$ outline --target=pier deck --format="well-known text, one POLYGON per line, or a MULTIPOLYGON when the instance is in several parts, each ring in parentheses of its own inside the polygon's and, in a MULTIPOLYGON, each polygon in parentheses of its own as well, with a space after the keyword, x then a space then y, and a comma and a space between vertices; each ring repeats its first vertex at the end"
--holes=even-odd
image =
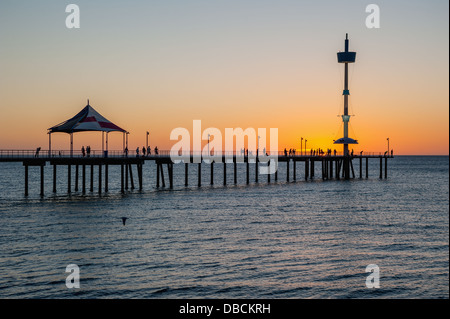
POLYGON ((263 165, 268 166, 270 160, 285 163, 286 167, 286 181, 290 182, 291 178, 290 170, 292 165, 292 180, 297 181, 297 162, 304 162, 304 180, 314 179, 315 167, 316 163, 320 162, 323 180, 342 179, 346 180, 356 177, 353 166, 353 160, 359 160, 359 177, 363 179, 363 160, 365 160, 365 178, 369 177, 369 159, 379 159, 379 178, 383 179, 383 158, 384 160, 384 178, 387 178, 387 160, 394 157, 392 154, 372 153, 361 153, 356 155, 346 156, 339 154, 326 155, 296 154, 287 155, 283 152, 278 152, 269 156, 262 156, 258 157, 253 154, 246 155, 236 152, 217 155, 211 154, 211 157, 204 156, 199 152, 191 152, 189 156, 175 160, 170 155, 170 151, 161 151, 157 154, 143 155, 132 155, 119 151, 108 152, 94 151, 88 155, 75 152, 61 151, 40 151, 37 155, 35 151, 26 150, 0 150, 0 162, 21 162, 25 168, 25 196, 28 196, 28 168, 35 166, 40 167, 41 180, 40 195, 44 197, 44 167, 47 163, 53 167, 53 192, 56 192, 56 182, 57 166, 67 166, 67 192, 72 193, 72 166, 75 166, 75 181, 74 190, 78 191, 80 169, 81 167, 81 185, 82 193, 86 193, 86 167, 90 167, 90 186, 89 191, 93 193, 94 167, 98 166, 98 192, 101 193, 104 185, 104 191, 108 193, 108 166, 115 165, 121 165, 121 192, 125 192, 130 182, 132 190, 134 185, 132 165, 136 165, 139 189, 143 189, 143 165, 147 161, 155 161, 157 170, 156 187, 165 187, 164 171, 163 166, 167 165, 169 187, 173 189, 173 165, 184 164, 185 168, 185 186, 189 185, 188 175, 189 164, 198 164, 198 186, 201 187, 201 165, 206 164, 211 166, 211 185, 214 184, 214 166, 222 164, 224 173, 223 185, 227 184, 226 164, 233 164, 234 174, 234 184, 237 184, 237 164, 246 163, 246 184, 250 183, 249 169, 250 164, 255 165, 255 183, 259 182, 259 177, 267 177, 267 182, 271 183, 271 175, 275 175, 273 180, 278 181, 278 170, 271 174, 259 174, 259 167, 263 165), (105 170, 102 176, 102 166, 105 170), (215 160, 210 162, 213 155, 215 160))

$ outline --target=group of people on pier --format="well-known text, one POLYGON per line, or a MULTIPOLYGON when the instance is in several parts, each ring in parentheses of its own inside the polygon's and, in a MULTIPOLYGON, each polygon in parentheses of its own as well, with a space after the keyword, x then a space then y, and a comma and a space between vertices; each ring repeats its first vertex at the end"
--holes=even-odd
MULTIPOLYGON (((333 149, 328 149, 325 151, 320 148, 316 149, 310 149, 310 156, 331 156, 333 153, 335 157, 337 154, 337 153, 336 149, 332 150, 333 149)), ((284 156, 295 156, 296 154, 296 149, 290 149, 288 151, 285 147, 284 152, 284 156)), ((351 156, 353 156, 353 151, 352 149, 351 156)), ((305 151, 305 155, 307 155, 306 149, 305 151)))
POLYGON ((291 148, 290 150, 289 148, 289 152, 285 147, 284 152, 284 156, 295 156, 296 150, 291 148))
MULTIPOLYGON (((316 149, 311 149, 311 156, 330 156, 333 154, 335 157, 337 154, 337 153, 336 149, 332 150, 333 149, 328 149, 325 151, 320 148, 316 149)), ((352 149, 351 155, 353 156, 353 151, 352 149)))
MULTIPOLYGON (((248 151, 250 150, 244 148, 240 150, 240 152, 241 156, 253 156, 253 151, 248 151)), ((264 156, 269 156, 267 152, 266 153, 266 148, 263 148, 263 152, 262 153, 266 155, 264 156)), ((256 155, 259 156, 259 151, 257 148, 256 153, 256 155)))
POLYGON ((81 149, 82 157, 90 157, 91 151, 91 147, 89 146, 86 147, 86 149, 83 145, 81 149))
MULTIPOLYGON (((331 156, 332 152, 333 153, 335 157, 337 153, 335 149, 332 151, 331 149, 327 149, 326 152, 320 148, 316 149, 311 149, 310 152, 310 156, 331 156)), ((284 156, 295 156, 296 154, 296 149, 291 149, 287 150, 285 147, 284 152, 284 156)), ((305 155, 307 154, 305 149, 305 155)))
MULTIPOLYGON (((147 149, 144 145, 142 148, 142 157, 146 157, 151 155, 151 147, 149 146, 147 146, 147 149)), ((140 157, 140 149, 138 146, 136 149, 136 157, 140 157)), ((154 149, 154 153, 155 155, 159 155, 159 151, 157 145, 154 149)), ((128 150, 127 146, 124 150, 125 157, 126 156, 128 156, 128 150)))

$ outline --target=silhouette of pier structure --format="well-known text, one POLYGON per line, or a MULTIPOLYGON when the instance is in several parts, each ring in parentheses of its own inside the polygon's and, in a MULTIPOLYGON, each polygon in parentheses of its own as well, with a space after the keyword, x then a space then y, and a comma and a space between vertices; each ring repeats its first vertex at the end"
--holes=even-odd
MULTIPOLYGON (((53 176, 53 192, 56 193, 57 187, 57 175, 62 167, 66 167, 67 183, 67 193, 78 192, 94 192, 94 180, 97 180, 97 193, 109 192, 109 167, 115 165, 120 166, 120 188, 122 193, 129 189, 136 189, 143 190, 143 168, 146 161, 154 161, 156 165, 156 180, 154 181, 156 188, 174 188, 173 173, 174 165, 184 165, 184 186, 192 186, 189 182, 189 165, 198 165, 196 180, 193 185, 202 186, 202 165, 210 165, 210 185, 215 184, 214 173, 216 169, 223 169, 223 185, 232 184, 237 185, 238 176, 237 165, 245 165, 246 184, 250 184, 253 179, 255 183, 265 182, 270 183, 279 181, 278 170, 272 174, 260 174, 261 165, 269 166, 267 159, 263 162, 260 157, 249 155, 230 154, 222 153, 222 161, 210 161, 211 157, 203 158, 200 152, 191 152, 189 161, 183 162, 177 164, 173 161, 169 151, 159 151, 158 155, 149 155, 127 156, 121 151, 110 152, 106 158, 100 151, 94 152, 88 157, 78 154, 64 155, 64 152, 52 151, 51 156, 46 155, 35 157, 35 151, 14 150, 0 150, 0 162, 22 162, 25 170, 25 196, 29 195, 29 167, 38 167, 40 171, 40 195, 44 197, 44 168, 47 164, 52 166, 53 176), (227 180, 227 169, 231 165, 233 170, 233 180, 227 180), (250 175, 250 165, 254 166, 254 177, 250 175), (194 159, 202 160, 195 164, 194 159), (138 177, 136 185, 134 176, 138 177), (96 175, 93 171, 96 166, 96 175)), ((315 179, 316 166, 320 166, 321 180, 334 180, 345 179, 344 162, 348 160, 350 169, 350 179, 357 178, 353 164, 353 160, 359 160, 359 179, 369 178, 369 159, 379 159, 379 179, 388 177, 387 160, 393 158, 393 154, 381 153, 363 153, 351 156, 335 155, 285 155, 283 151, 277 154, 271 154, 271 160, 276 160, 278 165, 286 165, 286 182, 295 182, 299 180, 298 171, 303 170, 302 179, 306 181, 315 179), (303 167, 299 168, 299 162, 303 167)), ((49 154, 47 149, 41 154, 49 154)))
MULTIPOLYGON (((163 166, 167 167, 167 178, 170 190, 174 187, 173 176, 173 168, 178 154, 170 154, 170 151, 160 151, 156 154, 146 154, 133 156, 128 153, 128 132, 106 119, 91 106, 88 101, 86 107, 73 117, 48 129, 49 143, 48 150, 26 151, 0 150, 0 162, 22 162, 25 169, 25 196, 29 194, 29 167, 40 167, 40 194, 44 197, 44 168, 48 162, 53 168, 53 192, 56 192, 57 175, 58 167, 67 166, 67 192, 71 193, 74 185, 74 191, 78 193, 81 173, 81 192, 85 194, 89 185, 89 192, 94 192, 94 167, 98 167, 98 193, 108 192, 109 178, 108 170, 110 166, 119 165, 121 171, 120 178, 121 192, 124 193, 128 188, 135 189, 132 166, 136 166, 138 189, 143 190, 143 166, 146 161, 154 161, 156 165, 156 188, 166 187, 166 180, 163 166), (102 132, 102 150, 85 153, 73 152, 73 133, 93 131, 102 132), (51 148, 51 136, 55 133, 65 133, 70 135, 70 151, 56 151, 51 148), (123 134, 123 151, 108 151, 108 134, 112 132, 119 132, 123 134), (75 180, 72 186, 72 168, 75 168, 75 180), (86 169, 90 170, 88 186, 86 169), (104 139, 106 133, 106 148, 104 139)), ((342 116, 343 126, 343 137, 333 142, 344 146, 342 154, 334 153, 321 154, 317 155, 313 153, 309 155, 302 150, 300 154, 287 154, 286 151, 268 154, 268 157, 245 154, 235 152, 215 154, 214 159, 221 158, 221 161, 211 161, 211 156, 204 157, 201 152, 190 152, 184 161, 185 175, 185 181, 184 186, 189 186, 189 163, 198 164, 197 175, 197 186, 202 186, 201 170, 202 164, 210 165, 210 185, 214 184, 214 167, 222 164, 223 174, 223 185, 227 185, 227 164, 233 164, 233 184, 237 184, 237 165, 241 163, 246 166, 246 184, 250 184, 250 165, 255 165, 255 183, 260 182, 260 178, 267 178, 267 182, 278 181, 278 169, 272 174, 260 174, 260 165, 268 165, 274 161, 279 165, 286 162, 286 182, 297 181, 297 164, 303 162, 304 180, 315 179, 315 165, 321 165, 322 180, 342 179, 348 180, 356 177, 352 160, 359 160, 359 178, 369 178, 369 159, 379 159, 379 178, 383 179, 383 158, 384 160, 384 178, 387 178, 387 160, 394 157, 389 147, 385 153, 361 153, 357 155, 349 152, 349 144, 358 144, 358 140, 349 137, 348 127, 350 119, 348 105, 350 93, 349 86, 348 65, 356 62, 356 52, 349 51, 349 41, 347 33, 345 41, 345 51, 337 53, 338 63, 344 64, 345 68, 343 98, 344 96, 344 112, 342 116), (363 160, 365 165, 365 174, 363 174, 363 160)))

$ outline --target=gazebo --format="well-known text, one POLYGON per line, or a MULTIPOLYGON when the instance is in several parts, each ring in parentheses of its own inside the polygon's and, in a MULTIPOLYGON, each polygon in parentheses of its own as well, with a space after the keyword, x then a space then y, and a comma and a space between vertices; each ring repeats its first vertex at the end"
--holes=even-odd
POLYGON ((102 151, 105 151, 104 144, 104 135, 106 132, 106 151, 103 156, 107 156, 108 146, 108 134, 111 132, 119 132, 123 133, 123 148, 125 151, 125 137, 130 133, 116 125, 108 120, 96 111, 89 103, 89 98, 87 104, 80 112, 73 117, 63 122, 48 129, 49 139, 49 156, 51 156, 51 134, 56 133, 65 133, 70 134, 70 156, 73 156, 73 133, 80 132, 97 131, 102 132, 102 151))

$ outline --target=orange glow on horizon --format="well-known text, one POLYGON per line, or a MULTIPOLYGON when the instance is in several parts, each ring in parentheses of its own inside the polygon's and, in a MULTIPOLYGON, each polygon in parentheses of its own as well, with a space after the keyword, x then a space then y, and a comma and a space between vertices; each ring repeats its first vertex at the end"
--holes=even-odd
MULTIPOLYGON (((449 155, 449 109, 448 2, 385 2, 383 10, 396 18, 375 31, 364 26, 364 11, 356 0, 353 5, 343 6, 335 1, 318 2, 285 1, 261 3, 257 6, 247 1, 234 1, 197 6, 185 1, 156 3, 141 1, 135 6, 117 3, 105 14, 102 4, 86 1, 86 19, 79 30, 68 30, 61 19, 65 15, 54 4, 30 3, 25 6, 0 1, 0 27, 8 32, 2 32, 1 79, 0 149, 48 149, 47 129, 77 114, 86 104, 86 99, 101 114, 112 122, 129 131, 129 151, 145 146, 147 130, 151 149, 169 150, 176 141, 169 141, 172 129, 183 127, 192 132, 192 120, 202 120, 202 128, 216 127, 224 134, 225 128, 278 128, 278 149, 300 149, 301 138, 307 139, 307 149, 342 150, 342 146, 333 145, 333 140, 342 137, 343 87, 343 66, 337 63, 336 53, 344 48, 345 33, 349 33, 350 49, 357 52, 356 63, 350 67, 350 136, 360 142, 353 147, 354 152, 383 152, 387 150, 387 137, 395 155, 449 155)), ((101 150, 101 133, 74 133, 74 150, 90 145, 93 150, 101 150)), ((52 134, 52 150, 69 149, 69 134, 52 134)), ((109 136, 109 150, 122 150, 122 134, 112 132, 109 136)))

